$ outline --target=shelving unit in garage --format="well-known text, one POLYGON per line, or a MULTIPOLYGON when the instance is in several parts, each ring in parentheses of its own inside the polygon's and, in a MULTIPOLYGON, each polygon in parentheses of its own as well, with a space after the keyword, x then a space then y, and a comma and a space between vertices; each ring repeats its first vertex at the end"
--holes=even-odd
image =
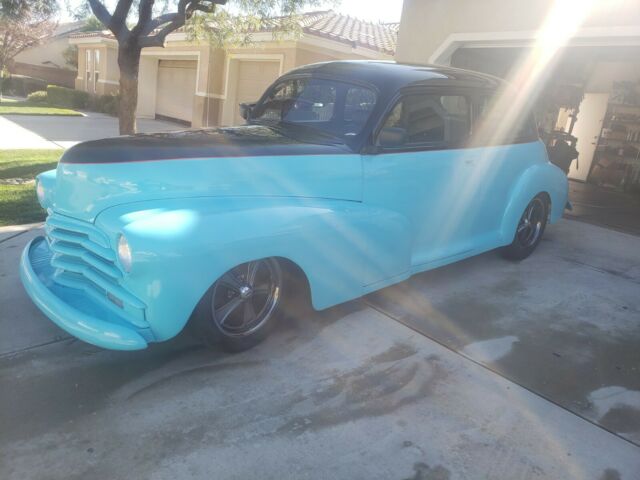
POLYGON ((597 144, 596 155, 589 177, 589 181, 601 185, 615 187, 625 190, 640 190, 640 82, 619 82, 614 88, 604 121, 602 132, 597 144))

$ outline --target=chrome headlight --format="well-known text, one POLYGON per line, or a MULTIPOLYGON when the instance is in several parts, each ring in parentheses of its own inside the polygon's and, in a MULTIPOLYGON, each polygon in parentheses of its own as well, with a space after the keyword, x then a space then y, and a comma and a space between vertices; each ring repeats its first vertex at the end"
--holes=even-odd
POLYGON ((131 270, 132 262, 132 255, 130 247, 126 238, 124 235, 120 235, 118 239, 118 243, 117 248, 118 258, 120 263, 126 272, 128 272, 131 270))
POLYGON ((37 181, 36 188, 37 199, 42 206, 44 206, 45 196, 45 190, 43 185, 41 181, 37 181))

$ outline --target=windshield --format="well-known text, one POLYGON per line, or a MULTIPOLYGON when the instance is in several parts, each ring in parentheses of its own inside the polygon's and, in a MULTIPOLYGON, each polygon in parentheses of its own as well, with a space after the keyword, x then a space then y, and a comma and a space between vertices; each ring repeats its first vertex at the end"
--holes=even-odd
POLYGON ((345 140, 361 133, 376 103, 376 95, 373 90, 367 87, 329 79, 307 77, 286 80, 276 85, 270 92, 254 109, 251 116, 251 123, 293 124, 309 126, 345 140))

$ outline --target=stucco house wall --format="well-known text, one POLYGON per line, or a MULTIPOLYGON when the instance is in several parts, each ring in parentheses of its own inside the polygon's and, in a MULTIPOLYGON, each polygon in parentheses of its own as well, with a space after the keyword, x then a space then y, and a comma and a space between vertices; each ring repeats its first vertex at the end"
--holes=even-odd
MULTIPOLYGON (((190 88, 193 92, 191 105, 185 105, 183 116, 188 116, 192 126, 230 125, 237 121, 238 100, 236 94, 239 67, 242 62, 273 62, 274 68, 269 68, 273 78, 260 79, 261 87, 266 87, 280 75, 297 67, 311 63, 339 59, 392 59, 396 31, 385 27, 384 34, 380 41, 382 48, 377 49, 375 45, 363 44, 323 34, 316 35, 305 33, 300 37, 275 40, 270 32, 259 32, 253 35, 253 43, 248 46, 219 49, 206 44, 189 41, 184 33, 178 32, 169 35, 164 47, 145 48, 142 52, 139 76, 139 93, 137 113, 141 117, 154 117, 158 115, 159 69, 163 62, 173 61, 186 67, 193 65, 196 71, 194 85, 175 86, 180 89, 190 88)), ((75 88, 97 94, 111 93, 118 90, 119 72, 117 61, 117 43, 108 32, 88 32, 72 36, 69 42, 78 46, 78 73, 75 83, 75 88), (99 63, 95 63, 95 51, 99 51, 99 63), (95 80, 96 72, 98 76, 98 82, 87 81, 87 77, 95 80)), ((344 24, 342 35, 354 31, 353 23, 372 31, 372 26, 341 15, 340 19, 344 24)), ((325 17, 335 19, 338 15, 332 12, 316 12, 311 20, 316 21, 325 17)), ((191 78, 191 73, 183 78, 191 78)), ((378 31, 383 27, 376 25, 378 31)))
POLYGON ((82 25, 82 21, 59 25, 53 35, 38 45, 25 50, 14 57, 9 70, 15 74, 31 76, 45 80, 51 83, 69 87, 73 87, 76 73, 74 68, 66 63, 63 53, 69 46, 69 35, 78 30, 82 25))
MULTIPOLYGON (((537 31, 544 22, 556 2, 552 0, 535 0, 525 1, 503 0, 404 0, 395 59, 401 62, 433 63, 444 64, 448 63, 453 52, 459 48, 491 45, 518 46, 531 44, 537 31)), ((585 19, 572 41, 576 45, 589 45, 600 39, 608 39, 613 42, 616 38, 633 37, 640 40, 640 9, 637 0, 621 0, 609 2, 597 2, 592 14, 585 19)), ((580 3, 576 1, 576 11, 568 13, 567 24, 572 14, 579 16, 580 3)))

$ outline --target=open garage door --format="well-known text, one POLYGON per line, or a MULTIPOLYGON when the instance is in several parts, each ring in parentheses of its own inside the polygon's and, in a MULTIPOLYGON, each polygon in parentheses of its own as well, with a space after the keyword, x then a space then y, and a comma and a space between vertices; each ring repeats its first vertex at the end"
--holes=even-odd
POLYGON ((260 98, 268 86, 278 78, 280 71, 280 65, 278 61, 248 61, 244 60, 239 62, 238 69, 238 74, 236 100, 234 108, 234 123, 237 125, 244 123, 244 119, 240 115, 239 103, 254 102, 260 98))
POLYGON ((195 94, 197 70, 197 62, 190 60, 159 60, 156 107, 156 114, 159 115, 184 121, 191 122, 193 117, 193 99, 195 94))

